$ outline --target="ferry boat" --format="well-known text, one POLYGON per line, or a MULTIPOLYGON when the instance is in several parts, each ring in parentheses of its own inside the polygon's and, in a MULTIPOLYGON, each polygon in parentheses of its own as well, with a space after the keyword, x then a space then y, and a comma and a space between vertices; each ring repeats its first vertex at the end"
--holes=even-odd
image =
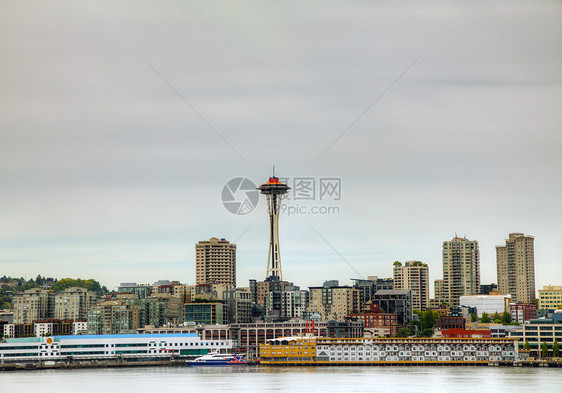
POLYGON ((199 357, 192 361, 186 361, 186 364, 193 366, 222 366, 243 365, 247 364, 241 355, 240 355, 212 353, 199 357))
POLYGON ((199 356, 220 351, 229 352, 233 350, 235 342, 231 340, 203 340, 193 333, 175 333, 171 334, 134 334, 100 335, 59 336, 43 337, 19 338, 8 339, 6 343, 0 343, 0 364, 4 364, 20 362, 90 360, 142 359, 166 358, 188 356, 199 356))

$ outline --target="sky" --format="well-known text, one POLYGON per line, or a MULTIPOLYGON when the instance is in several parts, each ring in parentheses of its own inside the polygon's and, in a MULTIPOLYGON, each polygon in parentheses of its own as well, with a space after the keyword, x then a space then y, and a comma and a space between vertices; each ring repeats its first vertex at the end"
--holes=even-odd
MULTIPOLYGON (((512 231, 535 236, 536 287, 562 284, 562 28, 562 4, 558 1, 283 1, 6 1, 0 5, 0 275, 94 278, 113 290, 122 282, 151 283, 162 278, 195 284, 195 243, 215 236, 237 243, 237 285, 246 287, 249 278, 265 279, 269 234, 265 200, 241 214, 232 214, 223 203, 223 188, 231 179, 245 178, 259 187, 274 171, 293 188, 279 220, 283 278, 305 288, 333 278, 350 285, 352 278, 392 277, 392 261, 421 260, 429 265, 431 281, 442 277, 442 242, 459 235, 479 242, 482 283, 497 282, 495 250, 512 231)), ((240 189, 232 195, 237 202, 255 194, 240 189)))

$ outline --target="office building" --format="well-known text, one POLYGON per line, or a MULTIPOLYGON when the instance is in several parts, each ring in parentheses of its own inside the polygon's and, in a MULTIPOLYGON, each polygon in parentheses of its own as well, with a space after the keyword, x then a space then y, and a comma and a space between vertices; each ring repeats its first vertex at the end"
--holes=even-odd
POLYGON ((520 233, 510 233, 508 238, 505 242, 505 246, 496 246, 497 270, 498 287, 500 292, 504 294, 511 294, 514 301, 520 303, 535 303, 535 280, 534 257, 534 238, 520 233))
POLYGON ((543 286, 543 289, 538 291, 539 293, 539 299, 538 308, 543 310, 560 309, 562 308, 562 286, 555 286, 550 285, 546 286, 543 286))
POLYGON ((196 284, 225 284, 232 287, 236 287, 236 245, 231 243, 223 238, 220 239, 212 237, 207 241, 201 241, 195 246, 196 250, 196 284))
POLYGON ((552 313, 551 318, 539 319, 534 319, 522 325, 522 329, 508 332, 509 337, 517 338, 518 340, 519 349, 524 349, 525 342, 529 342, 530 352, 530 356, 537 358, 542 357, 541 350, 542 344, 546 343, 548 350, 548 356, 552 356, 553 352, 553 347, 554 341, 562 342, 562 312, 552 313))
POLYGON ((458 306, 460 296, 467 295, 475 295, 479 294, 480 288, 480 267, 478 242, 469 240, 465 237, 461 237, 455 236, 452 240, 443 242, 442 259, 443 257, 443 293, 444 301, 451 306, 458 306))
POLYGON ((403 266, 401 262, 396 261, 393 268, 394 280, 394 289, 399 290, 407 289, 411 290, 412 298, 412 305, 413 309, 423 311, 429 306, 429 273, 427 264, 425 264, 419 261, 406 261, 403 266))

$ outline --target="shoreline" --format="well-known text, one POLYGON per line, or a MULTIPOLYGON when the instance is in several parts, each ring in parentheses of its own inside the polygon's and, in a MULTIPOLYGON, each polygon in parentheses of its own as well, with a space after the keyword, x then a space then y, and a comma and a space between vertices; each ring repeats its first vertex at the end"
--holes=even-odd
MULTIPOLYGON (((247 366, 252 367, 260 366, 267 367, 362 367, 465 367, 469 366, 490 367, 533 367, 562 368, 562 359, 558 360, 530 360, 510 362, 421 362, 407 361, 385 362, 310 362, 303 361, 299 362, 248 362, 247 366)), ((30 363, 17 363, 0 365, 0 372, 5 371, 32 371, 36 370, 65 369, 114 368, 161 367, 191 367, 183 360, 133 361, 92 361, 69 364, 65 363, 46 364, 30 363)), ((239 366, 224 366, 227 367, 241 367, 239 366)))

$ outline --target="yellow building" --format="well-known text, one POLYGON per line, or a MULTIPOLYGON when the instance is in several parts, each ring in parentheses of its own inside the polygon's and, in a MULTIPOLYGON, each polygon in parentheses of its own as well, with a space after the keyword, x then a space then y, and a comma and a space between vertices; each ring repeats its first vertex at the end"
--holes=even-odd
POLYGON ((557 309, 562 308, 562 286, 552 286, 543 286, 543 289, 538 291, 539 293, 539 300, 538 309, 557 309))
POLYGON ((260 362, 266 364, 272 364, 278 362, 316 362, 316 337, 284 337, 270 340, 265 344, 260 345, 260 362))

